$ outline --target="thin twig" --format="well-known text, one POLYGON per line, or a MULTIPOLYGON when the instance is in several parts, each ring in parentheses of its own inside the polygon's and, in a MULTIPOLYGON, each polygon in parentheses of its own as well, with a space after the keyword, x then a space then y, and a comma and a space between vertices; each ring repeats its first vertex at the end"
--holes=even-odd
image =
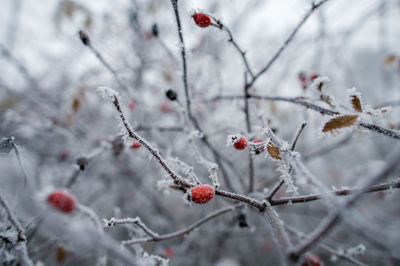
MULTIPOLYGON (((336 250, 323 243, 322 243, 318 246, 323 250, 324 250, 333 255, 341 258, 356 265, 363 266, 364 266, 368 265, 342 252, 336 250)), ((285 227, 287 231, 303 239, 307 239, 308 238, 307 235, 295 228, 286 224, 285 227)))
POLYGON ((228 41, 232 43, 235 48, 241 56, 247 72, 249 73, 252 78, 254 78, 254 74, 252 70, 251 69, 250 65, 246 56, 246 52, 241 48, 240 47, 237 42, 234 38, 232 33, 230 29, 224 25, 221 21, 216 19, 213 16, 213 18, 217 24, 212 24, 221 30, 225 30, 227 33, 229 37, 228 41))
POLYGON ((353 197, 344 204, 338 208, 330 212, 330 213, 310 235, 308 240, 304 241, 295 247, 288 251, 288 255, 294 260, 296 260, 310 248, 316 244, 320 239, 333 229, 336 224, 340 220, 341 216, 345 210, 355 204, 356 201, 360 199, 361 195, 367 192, 373 185, 377 183, 388 175, 399 165, 400 161, 400 153, 396 153, 398 154, 393 155, 387 160, 388 162, 384 168, 376 175, 369 178, 365 186, 361 189, 356 192, 353 197))
MULTIPOLYGON (((303 203, 311 201, 313 201, 321 199, 321 196, 318 194, 314 194, 312 195, 308 195, 291 197, 287 197, 281 198, 277 200, 271 200, 271 205, 279 205, 297 203, 303 203)), ((400 181, 396 181, 394 182, 388 183, 372 186, 367 189, 364 193, 368 193, 382 191, 389 190, 397 188, 400 188, 400 181)), ((360 191, 362 189, 353 188, 351 189, 344 189, 332 191, 331 194, 333 194, 337 196, 344 196, 353 195, 360 191)))
POLYGON ((260 70, 246 86, 251 87, 259 77, 267 71, 279 57, 281 54, 288 46, 292 41, 299 30, 305 23, 308 19, 314 12, 316 10, 324 4, 330 0, 322 0, 316 4, 313 2, 311 7, 309 10, 300 21, 292 32, 283 44, 268 62, 265 67, 260 70))
POLYGON ((155 241, 159 241, 173 238, 188 234, 189 233, 203 224, 221 215, 235 210, 243 207, 245 205, 241 204, 236 204, 236 205, 225 207, 213 212, 189 226, 183 229, 170 233, 162 235, 149 235, 151 236, 146 238, 134 239, 125 241, 121 241, 123 245, 129 245, 146 242, 155 241))

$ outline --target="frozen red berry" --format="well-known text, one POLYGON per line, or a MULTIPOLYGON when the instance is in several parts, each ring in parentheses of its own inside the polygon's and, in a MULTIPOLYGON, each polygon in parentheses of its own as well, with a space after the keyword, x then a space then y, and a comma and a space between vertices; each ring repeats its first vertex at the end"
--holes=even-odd
POLYGON ((302 262, 302 266, 320 266, 322 263, 320 258, 316 255, 312 253, 308 253, 305 257, 305 259, 303 263, 302 262))
MULTIPOLYGON (((264 146, 259 146, 261 147, 257 147, 255 150, 256 154, 258 154, 264 151, 264 146)), ((257 138, 253 140, 253 143, 260 143, 265 142, 261 139, 257 138)))
POLYGON ((135 103, 132 101, 131 100, 128 104, 128 108, 131 110, 133 110, 135 107, 135 103))
POLYGON ((197 204, 204 204, 210 201, 213 197, 215 193, 214 188, 211 186, 206 184, 204 185, 199 185, 195 186, 192 188, 190 190, 189 196, 190 200, 197 204))
POLYGON ((309 78, 312 82, 313 81, 317 78, 318 78, 318 74, 316 73, 311 73, 309 78))
POLYGON ((173 255, 173 251, 172 248, 168 247, 169 248, 165 248, 164 252, 162 253, 164 253, 164 257, 169 258, 173 255))
POLYGON ((172 111, 171 107, 167 104, 166 103, 162 103, 164 104, 161 104, 160 109, 163 113, 168 113, 172 111))
POLYGON ((242 136, 238 139, 237 139, 233 145, 235 149, 240 150, 244 150, 247 146, 248 143, 246 138, 243 136, 242 136))
POLYGON ((141 147, 141 144, 140 143, 136 141, 132 141, 130 148, 133 149, 137 149, 141 147))
POLYGON ((47 201, 49 205, 58 210, 65 213, 69 213, 73 211, 75 208, 75 204, 76 206, 75 200, 73 196, 65 192, 60 190, 56 190, 49 194, 47 198, 47 201))
POLYGON ((203 13, 197 12, 199 13, 196 13, 192 16, 194 21, 198 27, 205 28, 209 26, 211 22, 210 17, 203 13))

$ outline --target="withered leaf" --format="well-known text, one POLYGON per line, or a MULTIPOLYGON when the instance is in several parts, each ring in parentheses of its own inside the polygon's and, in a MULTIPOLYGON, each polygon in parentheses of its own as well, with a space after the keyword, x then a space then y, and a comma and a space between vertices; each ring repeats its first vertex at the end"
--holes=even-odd
POLYGON ((322 132, 333 132, 338 129, 350 127, 354 125, 355 124, 358 117, 358 115, 340 115, 342 116, 338 116, 331 119, 325 124, 322 130, 322 132))
POLYGON ((274 159, 279 160, 281 160, 280 154, 278 149, 273 145, 271 141, 269 141, 269 143, 267 145, 267 151, 270 156, 274 159))
POLYGON ((81 103, 79 98, 74 98, 73 102, 72 103, 72 108, 74 112, 76 112, 80 109, 81 103))
POLYGON ((356 95, 351 95, 350 98, 351 104, 354 110, 358 112, 362 112, 363 111, 362 109, 361 102, 358 96, 356 95))
POLYGON ((388 66, 389 65, 390 65, 395 61, 396 57, 397 56, 393 54, 389 54, 391 55, 386 56, 383 61, 383 64, 388 66))

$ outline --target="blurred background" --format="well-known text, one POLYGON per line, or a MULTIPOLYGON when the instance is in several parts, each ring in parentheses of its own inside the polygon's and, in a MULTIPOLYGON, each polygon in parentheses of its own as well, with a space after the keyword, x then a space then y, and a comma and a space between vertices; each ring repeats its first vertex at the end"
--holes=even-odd
MULTIPOLYGON (((114 108, 103 101, 96 90, 100 86, 111 87, 120 93, 122 107, 133 127, 167 158, 172 168, 183 175, 188 170, 176 162, 175 158, 192 167, 202 182, 211 184, 207 169, 188 145, 189 134, 193 129, 181 113, 185 104, 179 41, 173 9, 169 0, 116 0, 112 1, 54 0, 1 0, 0 8, 0 137, 14 136, 29 183, 24 185, 23 173, 15 153, 0 158, 0 186, 21 223, 27 225, 28 253, 33 261, 41 261, 46 265, 95 265, 98 251, 92 223, 80 214, 65 215, 46 211, 46 196, 49 191, 67 186, 78 202, 90 208, 101 219, 141 216, 141 220, 160 235, 184 228, 212 212, 233 202, 218 198, 203 206, 186 204, 183 192, 161 185, 168 177, 145 148, 134 149, 120 138, 121 129, 114 108), (120 82, 79 38, 79 29, 87 32, 92 46, 115 72, 120 82), (77 170, 77 159, 82 156, 91 159, 84 171, 77 170), (179 102, 169 100, 165 94, 168 89, 176 90, 179 102)), ((221 188, 247 194, 248 180, 248 150, 238 151, 225 144, 228 135, 241 133, 251 140, 265 137, 260 129, 262 125, 255 110, 262 112, 265 120, 278 136, 289 143, 304 120, 309 121, 296 147, 307 167, 329 189, 358 186, 365 178, 383 168, 389 154, 400 147, 398 140, 359 129, 322 135, 321 128, 328 118, 295 104, 251 99, 250 118, 253 132, 247 132, 244 109, 243 92, 246 69, 240 55, 229 41, 226 32, 214 27, 198 28, 191 18, 195 11, 201 11, 213 16, 231 30, 235 40, 245 52, 253 72, 261 70, 274 55, 310 8, 311 0, 251 0, 245 1, 231 0, 205 1, 188 0, 179 2, 183 36, 187 50, 188 82, 193 111, 209 141, 223 159, 217 163, 214 154, 198 139, 194 140, 203 157, 226 169, 225 179, 219 171, 221 188), (213 99, 222 95, 232 95, 234 99, 213 99)), ((377 107, 392 106, 391 112, 382 116, 363 116, 366 121, 394 130, 400 130, 399 108, 400 102, 400 0, 371 0, 357 1, 331 0, 313 13, 271 68, 255 82, 249 93, 268 96, 303 97, 329 109, 333 107, 320 100, 320 93, 310 86, 313 76, 330 77, 324 93, 334 99, 340 112, 350 112, 347 90, 355 86, 361 94, 363 106, 377 107)), ((170 259, 170 265, 279 265, 279 257, 271 237, 269 223, 255 210, 245 207, 214 219, 185 237, 134 246, 128 249, 138 258, 137 264, 158 265, 156 261, 139 262, 144 251, 170 259), (238 226, 244 216, 247 226, 238 226)), ((396 265, 400 264, 399 193, 395 189, 364 196, 323 243, 370 265, 396 265)), ((284 223, 307 234, 313 230, 328 213, 327 207, 319 201, 275 207, 284 223)), ((255 197, 261 197, 279 181, 278 163, 260 154, 254 155, 255 197)), ((110 243, 117 247, 120 241, 141 236, 142 232, 133 225, 104 229, 110 243)), ((317 246, 313 251, 326 265, 349 265, 349 262, 317 246)), ((297 184, 302 195, 312 193, 306 185, 297 184)), ((277 196, 291 196, 283 186, 277 196)), ((108 265, 122 265, 110 256, 108 265)), ((400 177, 399 168, 387 180, 400 177)), ((2 223, 0 232, 7 232, 7 225, 2 223)), ((0 256, 5 258, 7 252, 3 246, 0 256)), ((300 240, 293 234, 293 242, 300 240)))

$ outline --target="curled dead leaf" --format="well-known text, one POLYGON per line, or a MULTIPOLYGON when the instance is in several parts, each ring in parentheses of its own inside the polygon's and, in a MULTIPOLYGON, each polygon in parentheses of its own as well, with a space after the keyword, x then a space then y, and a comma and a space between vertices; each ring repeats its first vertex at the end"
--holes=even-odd
POLYGON ((269 143, 267 145, 267 151, 270 156, 274 159, 279 160, 281 160, 280 154, 278 149, 273 145, 271 141, 269 141, 269 143))

